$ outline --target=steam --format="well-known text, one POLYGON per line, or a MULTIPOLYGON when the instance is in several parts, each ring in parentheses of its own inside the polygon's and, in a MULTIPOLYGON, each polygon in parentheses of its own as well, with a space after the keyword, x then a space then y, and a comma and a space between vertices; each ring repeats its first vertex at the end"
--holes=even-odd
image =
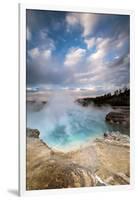
POLYGON ((105 116, 111 109, 110 107, 106 107, 98 109, 92 105, 88 107, 83 107, 75 102, 77 97, 65 91, 58 92, 60 91, 52 93, 54 94, 49 97, 47 105, 41 105, 40 101, 33 104, 32 107, 28 107, 27 112, 27 126, 31 128, 35 128, 39 130, 41 134, 40 137, 50 145, 57 148, 64 147, 74 144, 78 142, 82 143, 90 138, 94 138, 100 135, 109 128, 105 122, 105 116), (38 110, 35 108, 37 107, 41 108, 38 110))

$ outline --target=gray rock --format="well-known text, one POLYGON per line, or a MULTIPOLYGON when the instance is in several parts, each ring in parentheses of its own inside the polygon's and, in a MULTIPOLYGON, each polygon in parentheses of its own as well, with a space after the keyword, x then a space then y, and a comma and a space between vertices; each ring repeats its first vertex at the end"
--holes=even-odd
POLYGON ((110 123, 122 124, 125 125, 129 123, 129 114, 125 112, 119 111, 121 112, 111 112, 106 115, 105 120, 110 123))
POLYGON ((39 138, 40 133, 39 130, 35 129, 26 128, 28 129, 26 131, 27 137, 39 138))

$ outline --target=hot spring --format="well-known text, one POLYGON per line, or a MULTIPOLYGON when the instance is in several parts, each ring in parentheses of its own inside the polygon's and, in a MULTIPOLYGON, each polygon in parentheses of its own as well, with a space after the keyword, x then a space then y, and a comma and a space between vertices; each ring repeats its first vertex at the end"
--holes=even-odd
POLYGON ((55 93, 49 97, 47 103, 43 101, 37 100, 27 103, 27 128, 38 129, 40 132, 40 138, 45 142, 51 147, 59 149, 64 149, 83 144, 88 141, 102 136, 104 132, 111 131, 119 131, 119 127, 114 127, 105 122, 105 118, 106 114, 110 112, 113 109, 110 107, 101 107, 99 108, 92 105, 87 107, 84 107, 76 103, 75 102, 75 97, 67 94, 59 93, 55 93))

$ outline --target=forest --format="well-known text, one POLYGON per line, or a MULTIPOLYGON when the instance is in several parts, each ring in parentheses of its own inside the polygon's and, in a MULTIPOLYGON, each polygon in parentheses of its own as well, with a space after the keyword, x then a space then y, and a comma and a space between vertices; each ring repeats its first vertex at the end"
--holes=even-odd
POLYGON ((85 98, 77 99, 77 102, 84 106, 87 106, 93 103, 94 104, 97 106, 107 105, 116 106, 129 106, 130 104, 130 89, 126 87, 125 88, 119 89, 114 91, 112 95, 112 93, 108 93, 101 96, 93 97, 89 97, 85 98))

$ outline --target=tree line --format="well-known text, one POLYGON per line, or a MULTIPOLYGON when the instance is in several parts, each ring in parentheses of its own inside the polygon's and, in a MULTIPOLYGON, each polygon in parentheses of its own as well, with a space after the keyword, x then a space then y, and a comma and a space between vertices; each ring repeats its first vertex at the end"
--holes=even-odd
POLYGON ((108 93, 100 96, 98 96, 94 98, 84 98, 80 100, 77 101, 84 106, 88 106, 89 104, 93 103, 98 106, 104 105, 108 104, 112 106, 129 106, 130 104, 130 89, 126 87, 124 87, 124 88, 116 90, 112 93, 108 93))

